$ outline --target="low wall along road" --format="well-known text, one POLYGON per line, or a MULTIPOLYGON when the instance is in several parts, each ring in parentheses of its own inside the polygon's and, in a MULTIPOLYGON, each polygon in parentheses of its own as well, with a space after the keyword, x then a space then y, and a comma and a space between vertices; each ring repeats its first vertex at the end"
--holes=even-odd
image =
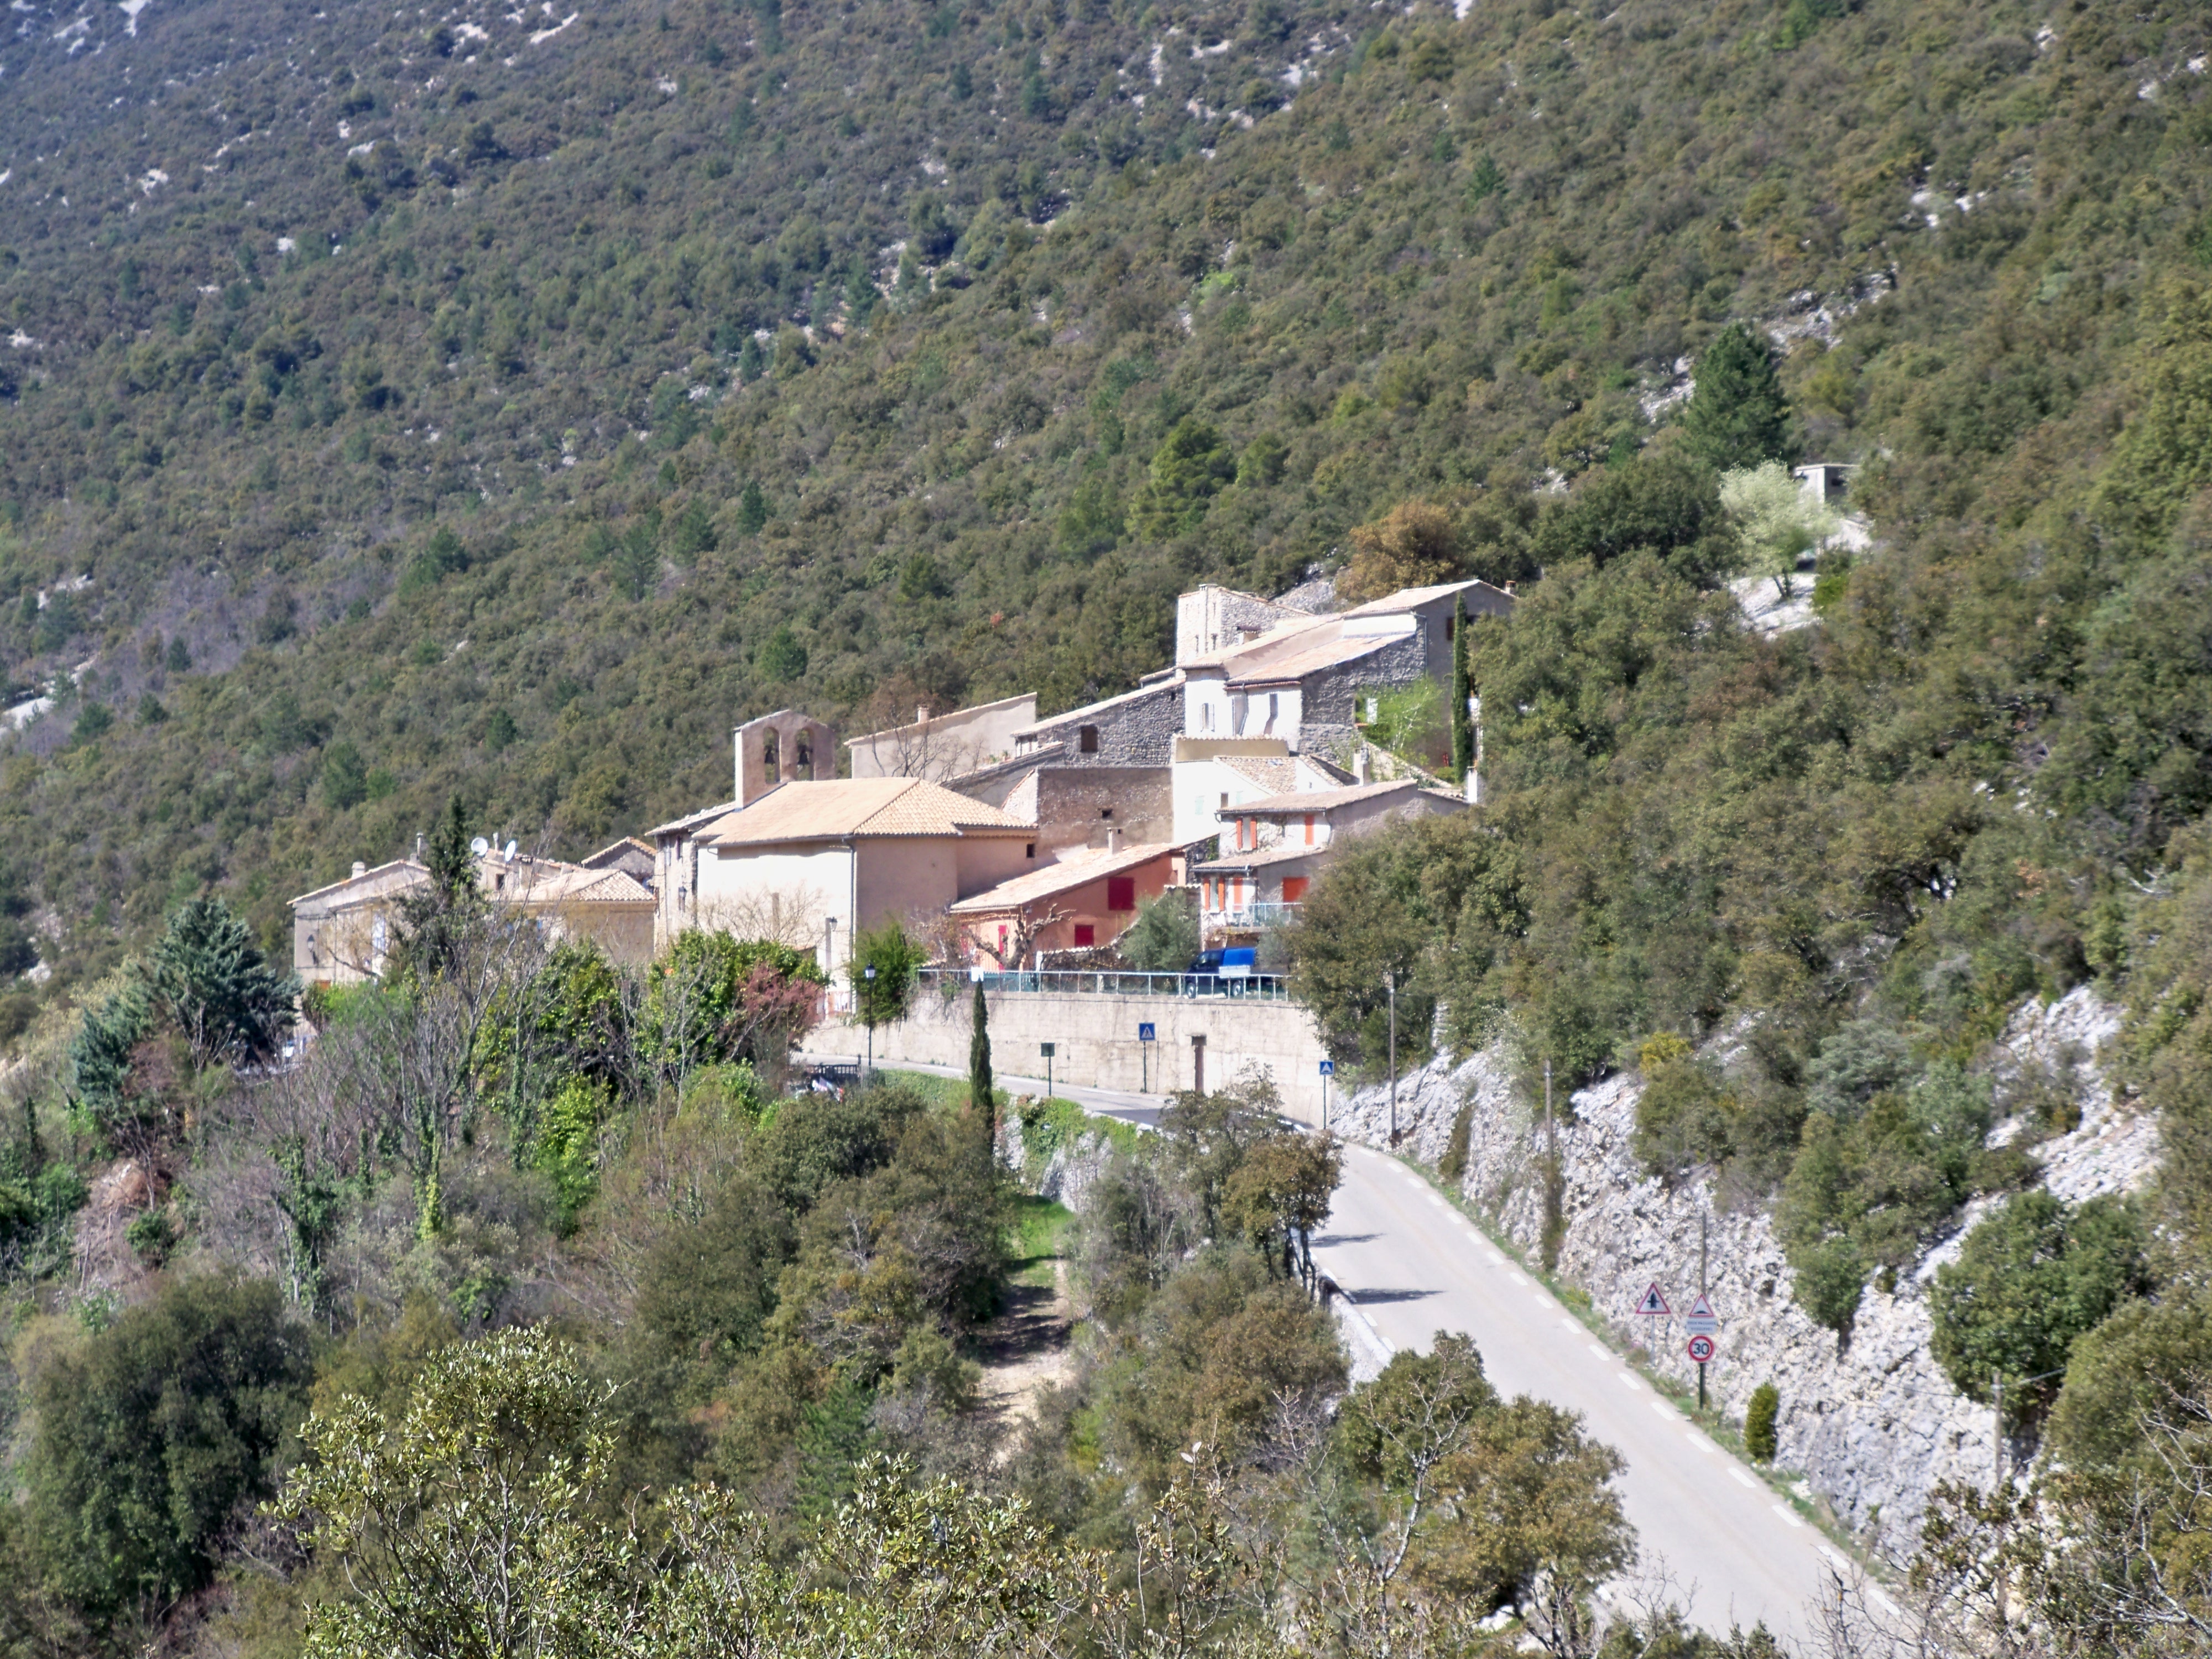
MULTIPOLYGON (((1055 1085, 1162 1094, 1200 1086, 1220 1089, 1251 1066, 1270 1072, 1287 1115, 1316 1127, 1322 1122, 1322 1045, 1306 1011, 1289 1002, 1227 996, 1128 995, 997 990, 986 987, 987 1017, 995 1072, 1028 1076, 1045 1074, 1040 1044, 1055 1045, 1050 1072, 1055 1085), (1140 1043, 1139 1026, 1150 1023, 1157 1041, 1140 1043)), ((972 994, 964 984, 950 998, 927 988, 906 1022, 877 1028, 872 1049, 878 1066, 913 1060, 965 1069, 968 1061, 972 994)), ((808 1036, 805 1047, 812 1054, 864 1054, 868 1036, 861 1027, 833 1019, 808 1036)), ((1339 1097, 1332 1082, 1328 1100, 1333 1112, 1339 1097)))

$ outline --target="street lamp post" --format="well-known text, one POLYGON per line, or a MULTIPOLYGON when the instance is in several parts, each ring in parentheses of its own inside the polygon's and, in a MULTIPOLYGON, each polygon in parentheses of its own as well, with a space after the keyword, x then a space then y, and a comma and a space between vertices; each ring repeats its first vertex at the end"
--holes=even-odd
POLYGON ((866 1005, 864 1010, 864 1024, 867 1035, 867 1073, 872 1073, 872 1031, 876 1012, 872 996, 872 983, 878 976, 878 968, 872 963, 863 966, 863 976, 870 988, 864 993, 866 1005))

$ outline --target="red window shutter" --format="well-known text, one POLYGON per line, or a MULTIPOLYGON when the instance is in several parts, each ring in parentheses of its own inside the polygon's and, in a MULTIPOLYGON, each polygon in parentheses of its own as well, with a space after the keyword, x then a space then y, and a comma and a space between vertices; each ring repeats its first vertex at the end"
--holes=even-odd
POLYGON ((1108 909, 1113 912, 1130 911, 1135 908, 1135 880, 1132 876, 1115 876, 1108 878, 1107 887, 1108 909))
POLYGON ((1086 948, 1094 946, 1096 943, 1096 932, 1094 924, 1079 923, 1073 927, 1073 945, 1079 948, 1086 948))
POLYGON ((1285 903, 1297 902, 1303 900, 1309 887, 1310 878, 1304 877, 1286 877, 1282 883, 1282 900, 1285 903))

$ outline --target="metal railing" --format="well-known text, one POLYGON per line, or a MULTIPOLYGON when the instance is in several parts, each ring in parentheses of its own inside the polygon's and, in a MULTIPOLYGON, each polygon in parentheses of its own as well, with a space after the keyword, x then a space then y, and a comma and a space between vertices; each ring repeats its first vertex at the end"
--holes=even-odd
POLYGON ((1237 907, 1204 910, 1201 914, 1202 925, 1214 930, 1227 928, 1258 930, 1286 924, 1296 919, 1304 908, 1300 901, 1284 902, 1258 902, 1237 907))
MULTIPOLYGON (((1103 970, 1048 970, 999 972, 986 970, 979 977, 988 996, 1006 994, 1087 994, 1190 998, 1226 996, 1279 1001, 1290 999, 1285 978, 1273 974, 1219 975, 1103 970)), ((923 985, 948 998, 964 994, 976 975, 966 969, 926 969, 920 971, 923 985)))

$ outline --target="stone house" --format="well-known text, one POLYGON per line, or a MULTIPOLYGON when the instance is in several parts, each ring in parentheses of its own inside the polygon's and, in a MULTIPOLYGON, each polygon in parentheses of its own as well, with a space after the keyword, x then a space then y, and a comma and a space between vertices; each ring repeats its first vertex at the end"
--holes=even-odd
POLYGON ((1287 743, 1279 738, 1201 738, 1183 737, 1175 739, 1171 769, 1172 831, 1168 838, 1187 848, 1219 834, 1224 816, 1230 809, 1282 795, 1343 788, 1354 781, 1353 775, 1320 756, 1291 754, 1287 743))
POLYGON ((1285 793, 1236 806, 1221 813, 1223 851, 1212 860, 1193 866, 1190 873, 1199 890, 1201 934, 1209 946, 1246 940, 1295 916, 1312 880, 1344 842, 1407 817, 1458 812, 1468 808, 1462 798, 1413 778, 1326 790, 1285 793))
POLYGON ((1177 665, 1184 688, 1182 736, 1197 738, 1278 738, 1293 752, 1326 754, 1353 748, 1364 698, 1427 679, 1449 684, 1456 605, 1464 603, 1470 623, 1511 614, 1512 596, 1479 580, 1401 591, 1341 613, 1290 620, 1266 633, 1177 665))
POLYGON ((1016 757, 1031 757, 1057 747, 1059 764, 1073 767, 1164 768, 1170 763, 1173 738, 1182 728, 1182 686, 1178 671, 1171 668, 1148 677, 1137 689, 1034 722, 1015 732, 1016 757))
POLYGON ((626 836, 578 860, 580 867, 587 869, 617 869, 630 875, 650 890, 656 878, 659 866, 653 845, 636 836, 626 836))
POLYGON ((656 943, 664 951, 684 930, 720 928, 814 950, 817 960, 836 980, 850 954, 853 933, 895 919, 935 917, 952 903, 1017 876, 1039 861, 1036 829, 1004 811, 923 779, 872 778, 786 782, 733 808, 710 809, 654 830, 663 876, 659 899, 656 943))
MULTIPOLYGON (((654 899, 644 885, 623 868, 592 868, 554 860, 492 852, 476 859, 478 883, 493 904, 532 918, 550 939, 588 939, 617 963, 640 966, 651 959, 654 941, 654 899)), ((429 881, 428 868, 412 858, 370 867, 357 862, 347 878, 293 898, 294 970, 304 984, 344 986, 382 977, 398 933, 401 905, 408 895, 429 881)))
POLYGON ((1140 903, 1157 896, 1176 879, 1177 848, 1164 843, 1119 844, 1118 841, 1104 848, 1073 851, 1057 861, 1018 876, 951 905, 949 912, 969 942, 968 960, 1003 970, 1035 968, 1054 953, 1109 946, 1132 921, 1140 903))

